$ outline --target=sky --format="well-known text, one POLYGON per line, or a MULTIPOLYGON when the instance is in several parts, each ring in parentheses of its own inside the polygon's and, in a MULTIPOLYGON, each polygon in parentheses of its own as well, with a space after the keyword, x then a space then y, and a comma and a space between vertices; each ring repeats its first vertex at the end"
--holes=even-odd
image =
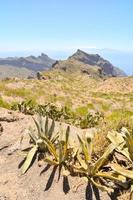
POLYGON ((15 56, 25 56, 31 54, 37 55, 43 52, 56 59, 63 58, 63 59, 78 49, 84 50, 88 52, 98 53, 113 62, 113 64, 118 66, 127 71, 128 74, 133 74, 133 0, 0 0, 0 57, 15 56))

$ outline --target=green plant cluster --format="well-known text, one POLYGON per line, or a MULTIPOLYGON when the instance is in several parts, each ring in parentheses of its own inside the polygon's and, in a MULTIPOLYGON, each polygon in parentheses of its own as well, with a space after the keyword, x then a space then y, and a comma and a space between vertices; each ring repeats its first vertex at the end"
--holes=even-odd
POLYGON ((42 105, 38 105, 38 107, 36 111, 39 114, 43 116, 48 116, 48 117, 57 121, 60 121, 61 119, 68 120, 74 117, 73 113, 72 112, 69 108, 65 107, 63 107, 60 109, 54 105, 49 103, 48 104, 42 105))
POLYGON ((72 124, 83 129, 97 126, 104 117, 103 113, 100 113, 102 112, 92 110, 92 111, 85 110, 85 112, 83 108, 80 108, 80 113, 76 112, 78 111, 73 111, 69 108, 65 106, 61 108, 58 108, 58 107, 54 105, 49 103, 44 105, 38 105, 34 102, 31 100, 27 100, 29 101, 24 101, 20 103, 15 104, 11 106, 11 109, 16 110, 25 114, 29 114, 32 115, 36 113, 37 114, 39 114, 43 116, 46 116, 57 121, 61 121, 65 122, 69 124, 72 124), (82 110, 84 111, 82 114, 82 115, 80 114, 82 110))
POLYGON ((90 127, 88 128, 94 127, 98 125, 100 121, 104 119, 104 114, 98 111, 90 111, 87 115, 83 116, 80 121, 80 127, 83 128, 87 128, 90 127))
POLYGON ((55 134, 55 123, 53 119, 50 125, 48 117, 45 118, 45 119, 39 116, 38 120, 33 119, 37 128, 37 132, 31 131, 29 132, 30 140, 30 145, 27 152, 24 163, 22 167, 22 172, 25 173, 29 168, 34 160, 41 157, 41 159, 43 162, 56 167, 59 168, 59 172, 65 177, 71 175, 77 176, 86 181, 90 183, 99 189, 103 191, 112 192, 116 187, 123 188, 130 188, 132 191, 133 177, 133 131, 129 132, 126 128, 122 128, 121 131, 122 132, 112 131, 108 133, 107 137, 110 142, 107 148, 101 157, 96 157, 92 150, 94 150, 93 143, 94 138, 92 135, 88 134, 82 136, 77 133, 77 141, 80 143, 77 145, 73 143, 70 137, 71 133, 70 127, 68 126, 65 133, 60 132, 55 134))
POLYGON ((28 101, 23 101, 20 103, 14 103, 11 107, 12 110, 17 110, 22 113, 29 115, 31 115, 35 114, 36 110, 36 106, 35 102, 34 102, 31 100, 26 100, 28 101))

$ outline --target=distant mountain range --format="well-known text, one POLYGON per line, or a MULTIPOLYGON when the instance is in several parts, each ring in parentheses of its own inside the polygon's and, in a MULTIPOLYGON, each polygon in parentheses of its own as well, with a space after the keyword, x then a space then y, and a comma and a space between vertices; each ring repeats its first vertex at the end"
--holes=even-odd
POLYGON ((42 53, 41 55, 37 57, 33 56, 23 57, 16 57, 0 58, 0 78, 11 77, 20 77, 25 78, 29 76, 33 76, 35 75, 37 71, 42 71, 50 69, 55 62, 56 61, 50 58, 46 55, 42 53))
POLYGON ((78 71, 89 74, 89 75, 98 76, 100 75, 105 76, 117 77, 118 76, 126 76, 126 73, 124 72, 120 69, 114 66, 108 61, 101 57, 100 55, 96 54, 89 54, 85 52, 78 49, 76 53, 75 53, 66 60, 61 61, 57 61, 53 66, 53 68, 60 69, 65 70, 63 71, 68 71, 73 72, 78 71))
POLYGON ((79 71, 79 72, 83 73, 87 73, 88 75, 99 76, 99 75, 106 76, 126 76, 126 75, 123 71, 118 68, 114 66, 108 61, 102 58, 100 55, 96 54, 87 54, 87 53, 80 50, 76 50, 78 51, 71 56, 66 60, 58 61, 57 61, 48 57, 47 55, 42 53, 41 55, 37 57, 33 56, 23 57, 16 57, 0 58, 0 79, 2 79, 8 77, 17 77, 26 78, 30 76, 34 77, 37 71, 43 71, 51 69, 58 69, 66 71, 75 72, 79 71))

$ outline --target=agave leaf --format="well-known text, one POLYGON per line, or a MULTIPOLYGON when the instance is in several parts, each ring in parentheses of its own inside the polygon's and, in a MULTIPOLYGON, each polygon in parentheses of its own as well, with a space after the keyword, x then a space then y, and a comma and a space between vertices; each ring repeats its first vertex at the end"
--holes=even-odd
POLYGON ((46 137, 44 137, 43 140, 47 147, 50 153, 54 156, 57 161, 58 159, 58 155, 57 157, 56 149, 52 142, 46 137))
POLYGON ((91 157, 93 148, 92 139, 91 137, 87 137, 86 140, 87 145, 86 143, 87 147, 88 146, 89 160, 90 161, 91 161, 91 157))
POLYGON ((120 174, 128 178, 133 179, 133 171, 125 169, 126 168, 119 166, 121 165, 115 164, 111 164, 111 168, 116 172, 119 174, 120 174))
POLYGON ((74 171, 79 173, 82 174, 86 174, 86 170, 81 166, 73 165, 71 166, 73 170, 74 168, 74 171))
POLYGON ((30 137, 34 144, 36 144, 38 138, 35 136, 36 135, 31 132, 28 133, 30 137))
POLYGON ((68 126, 66 132, 65 139, 63 147, 64 153, 63 151, 64 156, 63 154, 63 160, 65 160, 67 156, 68 148, 68 143, 70 131, 70 126, 68 126))
POLYGON ((89 154, 88 149, 85 143, 78 134, 77 137, 78 135, 78 139, 81 145, 83 153, 85 157, 86 162, 87 162, 91 159, 90 158, 89 154))
POLYGON ((38 119, 40 127, 41 133, 44 133, 45 132, 44 128, 44 124, 43 117, 40 115, 38 115, 38 119))
POLYGON ((82 168, 86 170, 88 169, 88 167, 85 161, 85 160, 82 159, 79 153, 77 153, 77 158, 82 168))
POLYGON ((105 187, 107 186, 101 185, 101 184, 96 182, 93 178, 88 177, 88 180, 95 186, 97 186, 95 187, 101 190, 101 191, 105 191, 109 193, 113 192, 113 189, 111 188, 105 187))
POLYGON ((79 151, 78 147, 72 147, 73 151, 72 156, 74 159, 78 153, 78 149, 79 151))
POLYGON ((122 134, 120 134, 116 131, 112 131, 108 133, 107 138, 116 146, 120 148, 118 149, 122 149, 125 143, 124 138, 123 139, 122 134))
POLYGON ((47 138, 48 136, 48 117, 46 115, 45 128, 45 134, 47 138))
POLYGON ((59 163, 57 161, 53 160, 48 157, 45 157, 44 161, 51 165, 58 165, 59 163))
POLYGON ((68 141, 70 133, 70 126, 68 126, 66 132, 66 137, 65 142, 66 140, 66 145, 68 145, 68 141))
POLYGON ((93 175, 96 174, 99 169, 104 165, 108 158, 110 154, 114 151, 115 147, 113 144, 110 144, 107 149, 102 156, 98 159, 94 165, 94 167, 92 169, 92 173, 93 175))
POLYGON ((131 183, 131 192, 133 192, 133 183, 131 183))
POLYGON ((101 177, 112 180, 121 182, 125 182, 126 180, 125 176, 124 176, 117 174, 109 172, 99 172, 94 175, 97 177, 101 177))
POLYGON ((126 145, 126 141, 122 134, 117 132, 118 131, 111 131, 113 132, 109 132, 107 136, 107 138, 118 148, 116 148, 118 152, 122 153, 122 154, 128 158, 128 160, 132 161, 131 160, 129 150, 127 146, 124 145, 126 145))
POLYGON ((133 133, 131 133, 127 132, 126 134, 125 141, 126 139, 126 144, 128 148, 128 152, 129 150, 131 160, 133 161, 133 133))
POLYGON ((38 131, 38 138, 41 137, 41 129, 39 124, 37 120, 33 117, 32 117, 34 121, 38 131))
POLYGON ((35 155, 38 149, 37 145, 34 145, 36 146, 32 146, 34 147, 29 151, 25 161, 22 167, 22 172, 23 174, 27 171, 30 166, 35 155))
POLYGON ((59 137, 59 133, 55 134, 51 140, 52 143, 56 143, 55 142, 59 137))
POLYGON ((123 148, 125 149, 119 151, 118 149, 118 153, 119 152, 125 156, 127 159, 128 157, 128 160, 132 162, 131 157, 130 159, 131 153, 130 155, 128 147, 123 148))
POLYGON ((60 165, 62 163, 64 154, 63 153, 63 142, 65 141, 59 141, 59 159, 58 157, 59 161, 60 165))
POLYGON ((52 119, 52 123, 50 128, 48 132, 48 137, 50 140, 54 131, 55 125, 55 121, 53 120, 52 119))

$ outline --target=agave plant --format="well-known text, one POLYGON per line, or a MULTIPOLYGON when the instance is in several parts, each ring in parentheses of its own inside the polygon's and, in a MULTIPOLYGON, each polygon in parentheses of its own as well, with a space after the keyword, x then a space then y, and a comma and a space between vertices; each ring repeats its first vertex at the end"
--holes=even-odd
POLYGON ((60 170, 62 169, 62 172, 64 176, 68 176, 70 173, 70 165, 73 160, 74 157, 76 153, 76 148, 72 147, 69 142, 70 128, 68 125, 66 132, 65 133, 65 138, 63 139, 61 132, 59 138, 58 143, 57 145, 53 144, 47 139, 45 142, 50 153, 45 159, 45 161, 51 165, 58 166, 59 166, 60 170))
POLYGON ((125 166, 121 166, 120 164, 116 163, 111 164, 111 168, 117 173, 126 177, 126 178, 131 180, 131 187, 132 189, 133 181, 133 149, 133 132, 129 132, 126 128, 122 128, 120 132, 115 131, 109 132, 108 136, 107 136, 108 138, 112 143, 113 144, 117 145, 116 151, 123 155, 127 160, 127 165, 126 169, 125 166))
POLYGON ((58 133, 54 135, 53 133, 54 133, 55 124, 54 119, 52 122, 50 128, 49 127, 49 122, 47 116, 44 124, 44 118, 40 116, 38 116, 38 122, 37 120, 33 118, 34 121, 37 129, 37 134, 36 134, 32 131, 29 132, 31 146, 29 151, 27 155, 24 163, 22 167, 22 172, 25 173, 27 171, 31 164, 34 159, 35 158, 36 158, 37 153, 41 153, 45 155, 48 149, 47 148, 47 141, 49 141, 49 147, 50 149, 50 144, 53 145, 59 136, 58 133))
POLYGON ((106 182, 104 181, 107 180, 112 180, 118 182, 125 182, 125 177, 114 172, 109 171, 105 164, 109 161, 109 157, 112 153, 116 147, 115 145, 111 144, 109 145, 107 149, 101 157, 96 161, 94 161, 92 151, 93 153, 92 138, 89 136, 85 137, 87 138, 82 138, 79 136, 78 135, 78 139, 81 146, 81 151, 78 152, 77 157, 78 163, 75 165, 74 166, 75 170, 79 173, 84 177, 86 177, 89 182, 94 185, 100 190, 109 192, 113 191, 113 188, 108 187, 102 183, 106 182), (101 169, 104 167, 104 170, 101 169))
POLYGON ((33 115, 35 112, 35 103, 31 100, 27 100, 29 101, 23 101, 20 103, 15 104, 10 108, 13 110, 18 110, 18 111, 23 113, 26 114, 33 115))

